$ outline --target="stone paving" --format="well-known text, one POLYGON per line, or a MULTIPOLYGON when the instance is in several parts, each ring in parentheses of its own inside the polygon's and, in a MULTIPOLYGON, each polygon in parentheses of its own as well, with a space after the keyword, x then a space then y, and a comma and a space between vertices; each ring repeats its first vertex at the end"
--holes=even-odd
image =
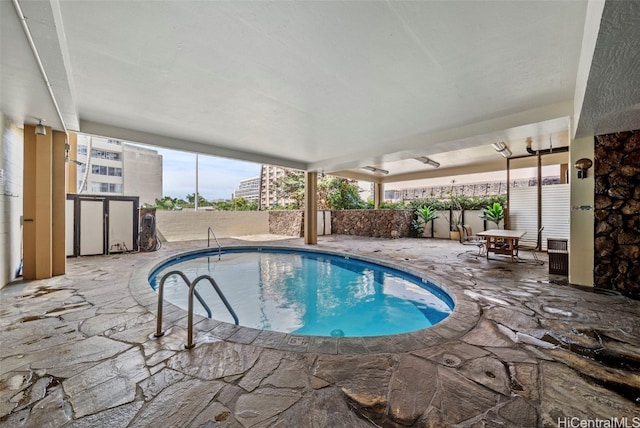
MULTIPOLYGON (((197 317, 194 348, 186 351, 186 312, 165 304, 164 319, 165 335, 155 339, 156 296, 144 282, 151 267, 170 255, 203 246, 202 242, 167 243, 159 252, 87 257, 68 260, 68 274, 48 280, 12 283, 0 290, 1 307, 0 366, 0 425, 34 427, 439 427, 496 427, 575 426, 582 421, 623 421, 640 427, 640 302, 609 292, 605 294, 565 284, 566 278, 548 275, 548 266, 478 258, 457 254, 468 249, 454 242, 429 239, 385 239, 332 236, 320 238, 316 249, 343 252, 393 264, 428 277, 451 293, 457 305, 453 315, 429 330, 381 338, 316 338, 248 329, 197 317)), ((303 246, 300 238, 264 244, 303 246)), ((224 239, 222 245, 247 245, 246 241, 224 239)))

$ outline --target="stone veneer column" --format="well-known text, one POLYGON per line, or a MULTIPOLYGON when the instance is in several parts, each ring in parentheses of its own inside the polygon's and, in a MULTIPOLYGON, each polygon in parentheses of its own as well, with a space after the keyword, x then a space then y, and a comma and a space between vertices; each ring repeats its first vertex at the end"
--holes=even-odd
POLYGON ((595 148, 595 258, 595 286, 640 295, 640 129, 635 131, 604 135, 596 137, 595 148))

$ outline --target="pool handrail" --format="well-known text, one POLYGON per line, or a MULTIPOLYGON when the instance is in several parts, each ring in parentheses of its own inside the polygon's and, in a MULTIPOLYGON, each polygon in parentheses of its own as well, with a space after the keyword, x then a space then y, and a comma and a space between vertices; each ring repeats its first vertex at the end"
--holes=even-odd
MULTIPOLYGON (((158 287, 158 297, 157 316, 157 320, 156 333, 153 335, 157 338, 162 336, 165 334, 162 330, 163 302, 163 296, 164 286, 165 282, 170 276, 177 275, 182 278, 185 283, 190 290, 192 284, 188 277, 181 271, 175 270, 167 273, 162 277, 158 287)), ((198 292, 194 289, 194 293, 199 301, 207 312, 209 318, 213 317, 210 309, 204 300, 198 292)))
POLYGON ((154 337, 158 338, 163 336, 162 325, 163 303, 163 294, 165 281, 171 276, 176 275, 182 278, 189 289, 188 304, 188 310, 187 343, 185 346, 186 350, 194 347, 193 338, 193 299, 194 295, 205 309, 208 315, 208 318, 212 318, 212 312, 204 300, 194 287, 202 280, 207 280, 212 286, 231 315, 234 319, 235 325, 239 325, 239 320, 235 312, 214 279, 209 275, 202 275, 191 281, 188 278, 182 271, 175 270, 167 273, 162 277, 158 288, 158 297, 157 320, 156 330, 154 337))
POLYGON ((210 247, 210 239, 213 234, 213 236, 214 238, 218 247, 218 260, 220 260, 221 256, 221 247, 219 242, 212 228, 209 225, 207 235, 208 233, 207 242, 207 247, 210 247))
POLYGON ((188 341, 185 347, 186 349, 190 349, 194 347, 193 338, 193 297, 196 292, 195 287, 202 280, 207 280, 212 286, 231 315, 234 319, 235 325, 239 325, 239 320, 235 312, 229 303, 224 294, 215 281, 210 275, 205 274, 198 277, 191 283, 189 292, 188 309, 188 341))

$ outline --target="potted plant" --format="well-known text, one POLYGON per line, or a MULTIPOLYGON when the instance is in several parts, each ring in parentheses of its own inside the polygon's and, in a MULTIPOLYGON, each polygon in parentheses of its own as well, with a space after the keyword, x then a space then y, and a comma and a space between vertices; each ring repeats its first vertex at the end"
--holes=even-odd
POLYGON ((427 224, 438 217, 438 211, 430 206, 424 206, 416 209, 416 218, 412 222, 411 226, 417 236, 424 236, 425 228, 427 224))
POLYGON ((500 229, 499 224, 504 218, 504 211, 500 203, 496 202, 488 207, 483 209, 483 213, 479 216, 484 220, 496 223, 496 228, 500 229))

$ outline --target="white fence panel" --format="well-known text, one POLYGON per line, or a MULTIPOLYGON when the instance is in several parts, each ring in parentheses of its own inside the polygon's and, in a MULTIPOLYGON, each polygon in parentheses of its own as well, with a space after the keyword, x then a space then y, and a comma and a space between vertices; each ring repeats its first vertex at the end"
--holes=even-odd
MULTIPOLYGON (((481 210, 465 210, 463 214, 463 224, 471 227, 474 234, 487 229, 495 229, 495 224, 487 222, 485 229, 485 221, 480 216, 483 211, 481 210)), ((439 217, 434 222, 434 238, 441 238, 446 239, 450 238, 450 225, 449 220, 451 213, 455 216, 460 214, 456 211, 452 213, 448 210, 443 210, 439 212, 439 217)), ((425 229, 425 236, 431 236, 430 224, 428 224, 425 229)), ((504 228, 504 222, 500 221, 500 228, 504 228)))
POLYGON ((67 199, 65 202, 65 228, 66 250, 66 256, 73 256, 74 254, 75 232, 74 228, 76 223, 75 222, 75 213, 74 206, 75 208, 74 200, 67 199))
POLYGON ((80 200, 80 256, 104 254, 104 200, 80 200))
MULTIPOLYGON (((489 221, 488 220, 485 228, 485 221, 480 217, 482 214, 482 210, 464 210, 464 219, 463 223, 467 226, 471 227, 473 233, 481 232, 487 229, 496 229, 496 224, 489 221)), ((500 228, 504 227, 504 221, 500 221, 500 228)))
POLYGON ((444 210, 439 212, 439 217, 434 220, 434 238, 438 238, 449 239, 450 226, 448 221, 449 215, 449 210, 444 210))
POLYGON ((332 235, 331 220, 331 210, 323 210, 317 212, 317 232, 318 236, 328 235, 332 235))
MULTIPOLYGON (((473 234, 480 232, 485 230, 485 222, 480 216, 483 211, 481 210, 464 210, 464 225, 471 227, 473 234)), ((495 224, 487 221, 487 229, 495 228, 495 224)))

